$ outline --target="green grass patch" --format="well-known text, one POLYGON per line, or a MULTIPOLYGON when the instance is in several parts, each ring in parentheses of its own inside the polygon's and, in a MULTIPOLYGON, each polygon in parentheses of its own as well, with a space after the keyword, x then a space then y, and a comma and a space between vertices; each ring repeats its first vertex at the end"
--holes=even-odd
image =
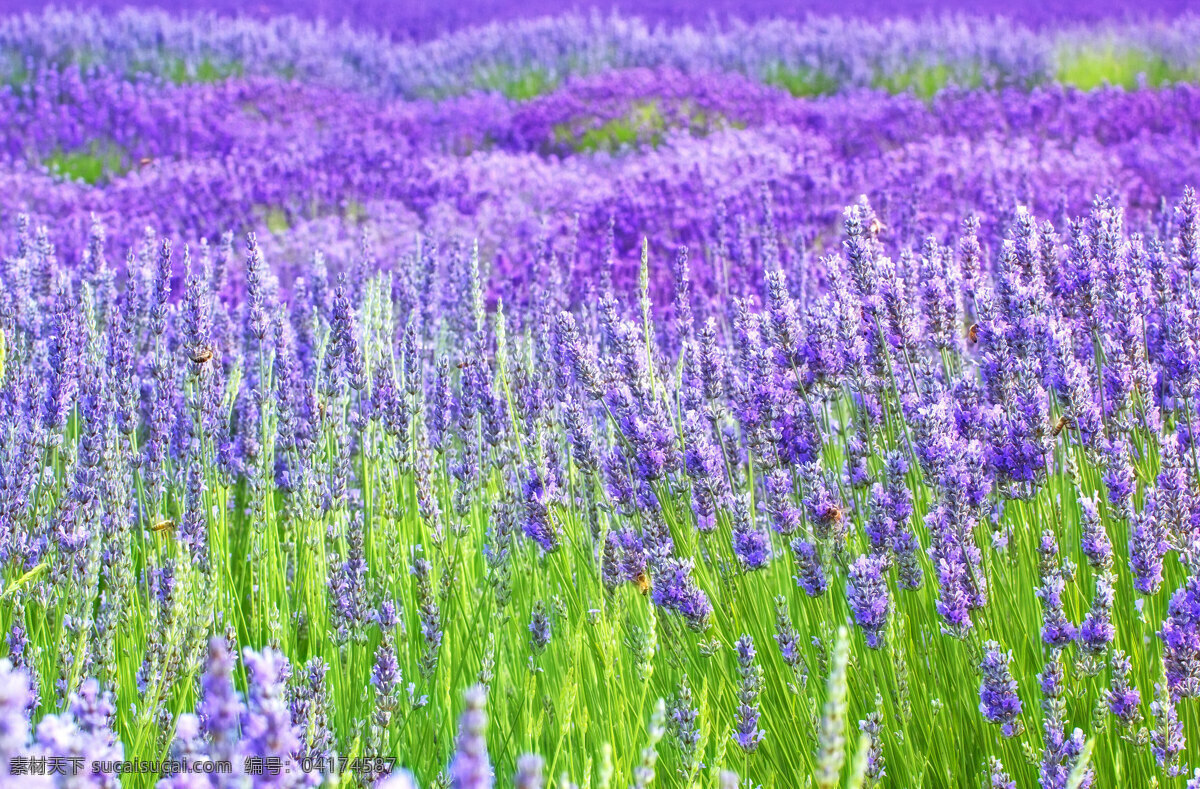
POLYGON ((3 60, 4 66, 3 75, 0 79, 0 83, 14 88, 25 85, 30 81, 32 74, 25 60, 18 54, 10 51, 5 53, 3 60))
POLYGON ((1103 45, 1063 47, 1057 52, 1055 77, 1059 82, 1085 90, 1091 90, 1106 84, 1136 89, 1142 77, 1148 86, 1157 87, 1168 83, 1193 80, 1200 76, 1200 67, 1182 68, 1169 62, 1160 55, 1136 48, 1121 46, 1111 42, 1103 45))
POLYGON ((290 229, 291 225, 286 212, 281 208, 275 207, 265 209, 264 214, 264 221, 265 225, 270 232, 276 235, 282 234, 286 232, 290 229))
POLYGON ((69 151, 56 151, 42 161, 52 173, 64 179, 80 181, 94 185, 125 174, 131 169, 126 152, 111 143, 94 143, 83 148, 69 151))
POLYGON ((215 62, 206 56, 198 62, 190 62, 183 58, 175 58, 170 60, 165 77, 175 85, 194 84, 208 84, 217 83, 233 77, 240 77, 244 75, 244 66, 241 62, 219 63, 215 62))
MULTIPOLYGON (((944 63, 910 63, 899 68, 891 69, 878 68, 871 82, 872 87, 894 94, 911 93, 923 99, 928 99, 951 84, 972 88, 980 87, 982 83, 978 68, 958 69, 944 63)), ((844 81, 828 70, 809 68, 793 68, 780 63, 768 69, 761 79, 767 84, 782 88, 795 97, 816 97, 834 95, 845 87, 844 81)))
POLYGON ((628 112, 622 116, 584 129, 587 119, 579 118, 556 125, 553 132, 553 149, 584 153, 603 152, 613 153, 647 146, 653 148, 662 143, 668 130, 685 128, 694 136, 702 136, 719 127, 745 128, 745 123, 730 119, 718 113, 709 113, 686 102, 680 107, 678 112, 664 113, 657 100, 649 100, 633 104, 628 112))
POLYGON ((841 81, 827 71, 809 68, 792 68, 778 63, 767 70, 762 79, 767 84, 782 88, 795 97, 812 97, 834 95, 841 87, 841 81))
POLYGON ((527 100, 551 92, 560 84, 560 80, 542 69, 536 68, 513 70, 507 67, 495 67, 488 69, 482 69, 477 72, 475 81, 477 86, 486 90, 499 92, 509 99, 520 101, 527 100))
POLYGON ((655 101, 636 104, 627 116, 607 122, 599 127, 588 130, 578 138, 577 148, 582 151, 613 150, 635 145, 643 138, 652 145, 657 145, 661 140, 662 133, 666 128, 666 123, 655 101))
MULTIPOLYGON (((245 76, 245 65, 239 61, 221 62, 206 56, 199 58, 187 57, 160 50, 157 57, 134 58, 123 64, 120 70, 127 80, 144 75, 155 75, 177 85, 217 83, 233 77, 245 76)), ((61 71, 74 67, 85 70, 99 66, 112 66, 103 53, 89 48, 64 50, 52 59, 39 62, 31 72, 25 53, 8 49, 0 51, 0 84, 19 86, 27 84, 33 79, 34 71, 47 69, 61 71)))
POLYGON ((982 83, 978 70, 974 68, 964 71, 958 70, 944 63, 929 64, 913 63, 899 69, 877 71, 872 81, 872 87, 885 90, 892 94, 910 93, 924 99, 929 99, 951 84, 966 88, 979 88, 982 83))
POLYGON ((581 132, 577 131, 579 125, 578 121, 559 124, 554 128, 554 141, 557 148, 566 147, 578 152, 590 153, 600 151, 613 152, 643 144, 658 146, 667 127, 666 120, 659 109, 657 101, 635 103, 627 114, 581 132))
POLYGON ((366 207, 361 201, 351 199, 346 201, 343 212, 343 216, 347 222, 358 225, 363 223, 368 220, 368 215, 366 207))

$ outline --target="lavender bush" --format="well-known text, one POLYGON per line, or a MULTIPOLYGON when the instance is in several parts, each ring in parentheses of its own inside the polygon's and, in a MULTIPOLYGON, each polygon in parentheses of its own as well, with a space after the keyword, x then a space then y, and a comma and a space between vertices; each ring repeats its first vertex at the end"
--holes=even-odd
POLYGON ((1200 94, 1195 87, 1199 18, 1085 21, 1056 16, 782 20, 764 17, 697 27, 594 14, 499 22, 440 35, 431 21, 408 38, 295 18, 55 10, 0 19, 0 628, 0 784, 7 786, 249 787, 994 786, 1200 785, 1200 317, 1200 94))

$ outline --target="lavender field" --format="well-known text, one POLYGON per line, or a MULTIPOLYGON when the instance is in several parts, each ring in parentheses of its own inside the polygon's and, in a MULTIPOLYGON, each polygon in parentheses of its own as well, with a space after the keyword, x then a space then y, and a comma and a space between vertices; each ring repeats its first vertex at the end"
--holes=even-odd
POLYGON ((0 0, 0 787, 539 789, 971 787, 985 789, 1200 788, 1200 197, 1200 16, 1185 2, 938 2, 649 0, 608 5, 500 2, 112 2, 58 7, 0 0))

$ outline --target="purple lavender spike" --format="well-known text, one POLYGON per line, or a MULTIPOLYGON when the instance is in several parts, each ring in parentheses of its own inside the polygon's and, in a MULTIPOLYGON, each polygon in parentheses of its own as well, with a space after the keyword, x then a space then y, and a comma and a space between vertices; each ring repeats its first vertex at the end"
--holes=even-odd
POLYGON ((487 722, 486 706, 487 694, 483 687, 477 685, 468 689, 465 694, 466 707, 460 719, 459 733, 455 743, 455 750, 449 767, 451 789, 491 789, 494 780, 492 768, 489 759, 485 737, 487 722))
POLYGON ((875 555, 865 555, 857 558, 850 566, 846 588, 847 598, 856 623, 862 628, 867 645, 874 650, 882 646, 889 613, 889 596, 885 574, 887 566, 886 557, 875 555))
POLYGON ((1000 645, 992 640, 984 643, 984 654, 980 664, 981 677, 979 710, 988 721, 1000 725, 1002 734, 1006 737, 1011 737, 1018 733, 1018 720, 1023 707, 1017 693, 1017 685, 1010 672, 1011 654, 1001 652, 1000 645))

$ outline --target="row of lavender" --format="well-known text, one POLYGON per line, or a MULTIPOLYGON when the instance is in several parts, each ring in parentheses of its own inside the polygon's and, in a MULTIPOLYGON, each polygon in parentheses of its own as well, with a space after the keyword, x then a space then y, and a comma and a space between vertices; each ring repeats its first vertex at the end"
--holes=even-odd
POLYGON ((570 76, 634 67, 672 68, 695 74, 731 72, 792 85, 803 92, 820 94, 858 87, 918 88, 931 78, 935 85, 1029 86, 1051 82, 1085 64, 1127 67, 1131 58, 1160 78, 1195 78, 1195 40, 1200 18, 1186 13, 1170 21, 1114 22, 1037 31, 1007 20, 972 16, 884 19, 868 25, 857 19, 813 17, 801 22, 774 19, 702 28, 650 26, 637 17, 567 14, 472 27, 422 42, 395 42, 377 33, 279 15, 264 21, 199 14, 183 17, 155 11, 47 11, 0 18, 0 75, 20 84, 39 68, 102 64, 121 75, 148 74, 177 81, 205 81, 235 74, 282 77, 392 97, 443 97, 487 89, 519 96, 534 95, 570 76))
MULTIPOLYGON (((58 253, 69 260, 80 255, 93 213, 102 218, 117 249, 133 247, 147 224, 192 245, 218 228, 260 232, 286 283, 302 274, 315 247, 340 264, 355 256, 361 227, 372 231, 385 266, 406 250, 414 233, 479 240, 491 270, 489 296, 521 305, 530 252, 541 242, 553 246, 582 295, 599 284, 595 267, 576 265, 572 247, 595 249, 614 235, 618 282, 634 280, 639 241, 648 236, 657 260, 682 243, 700 251, 727 244, 737 265, 721 272, 697 256, 694 275, 699 293, 760 291, 760 283, 741 251, 761 245, 762 185, 770 183, 780 226, 787 229, 781 256, 796 271, 828 245, 845 204, 866 193, 904 243, 917 244, 926 233, 950 233, 966 210, 981 211, 985 238, 997 240, 1017 202, 1055 218, 1085 209, 1097 189, 1117 189, 1135 217, 1156 213, 1161 195, 1179 193, 1197 162, 1198 93, 1189 85, 1158 91, 1037 89, 1033 92, 946 92, 928 105, 910 97, 863 93, 811 102, 735 77, 697 78, 670 71, 628 71, 575 81, 542 99, 517 103, 496 95, 430 103, 384 103, 333 90, 258 80, 174 87, 130 83, 104 74, 50 74, 1 97, 0 147, 7 152, 0 209, 56 223, 58 253), (92 184, 66 178, 48 163, 66 154, 118 155, 118 166, 92 184), (621 128, 633 128, 635 138, 615 153, 576 151, 579 139, 613 140, 621 128)), ((660 303, 669 300, 669 267, 654 265, 651 288, 660 303)))
MULTIPOLYGON (((1003 16, 1036 28, 1048 28, 1068 22, 1086 22, 1170 19, 1190 11, 1188 0, 1149 0, 1133 8, 1121 0, 1097 0, 1085 3, 1074 0, 993 0, 970 2, 963 0, 903 0, 882 6, 869 0, 810 0, 801 6, 780 0, 713 0, 700 4, 676 0, 616 0, 603 6, 646 19, 650 24, 697 25, 726 23, 734 19, 751 20, 781 18, 801 20, 811 16, 839 16, 875 21, 882 17, 913 18, 951 13, 968 13, 979 16, 1003 16)), ((521 3, 508 0, 481 0, 453 5, 417 0, 399 4, 383 0, 303 0, 295 1, 269 0, 248 4, 239 0, 200 0, 187 5, 192 10, 204 9, 229 17, 268 19, 273 15, 286 14, 344 22, 357 27, 384 31, 396 39, 432 39, 457 29, 499 21, 562 14, 566 12, 586 13, 597 4, 580 0, 529 0, 521 3)), ((111 12, 131 7, 173 9, 169 0, 89 0, 85 6, 111 12)), ((44 4, 28 0, 0 0, 0 13, 41 10, 44 4)), ((58 3, 68 8, 76 4, 58 3)))

